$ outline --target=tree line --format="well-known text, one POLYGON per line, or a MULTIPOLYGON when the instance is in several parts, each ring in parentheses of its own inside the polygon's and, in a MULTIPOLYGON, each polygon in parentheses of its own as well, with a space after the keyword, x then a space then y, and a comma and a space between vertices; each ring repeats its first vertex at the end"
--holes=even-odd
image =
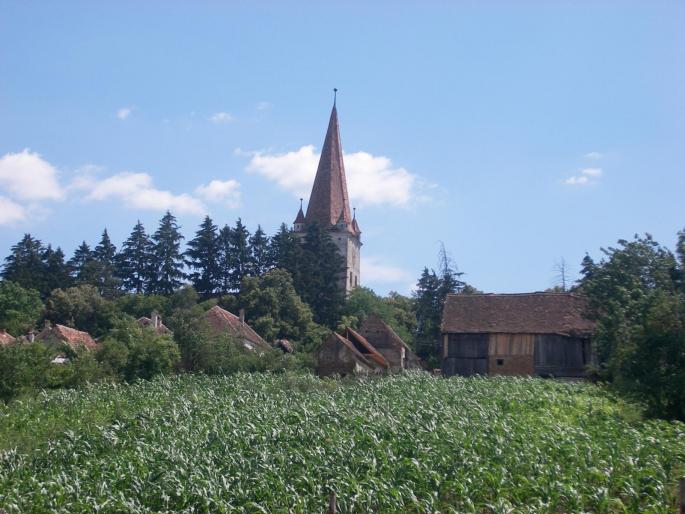
POLYGON ((205 299, 238 293, 245 277, 258 277, 275 268, 286 270, 291 275, 296 290, 302 299, 312 307, 317 322, 331 326, 337 322, 344 298, 338 280, 343 270, 343 263, 328 233, 316 225, 310 225, 301 242, 284 223, 273 237, 268 237, 260 225, 252 235, 239 218, 233 226, 225 225, 220 229, 209 216, 205 218, 193 237, 182 251, 183 236, 175 217, 168 211, 162 218, 156 231, 150 235, 139 220, 118 250, 105 228, 98 244, 93 248, 84 240, 68 260, 59 246, 54 248, 27 234, 11 248, 10 255, 6 257, 2 278, 38 292, 43 300, 55 290, 81 285, 94 285, 104 298, 111 299, 126 293, 150 295, 171 295, 184 284, 191 284, 200 297, 205 299))

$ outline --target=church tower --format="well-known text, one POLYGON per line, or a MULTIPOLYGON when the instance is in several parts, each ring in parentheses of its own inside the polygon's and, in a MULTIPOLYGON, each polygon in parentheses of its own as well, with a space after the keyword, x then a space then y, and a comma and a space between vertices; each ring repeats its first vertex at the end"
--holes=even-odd
POLYGON ((350 210, 335 99, 327 131, 306 213, 304 213, 301 205, 293 226, 294 232, 302 237, 306 231, 307 226, 314 223, 329 231, 331 237, 344 261, 345 273, 340 280, 340 287, 347 293, 360 284, 360 264, 361 232, 356 220, 356 211, 354 217, 350 210))

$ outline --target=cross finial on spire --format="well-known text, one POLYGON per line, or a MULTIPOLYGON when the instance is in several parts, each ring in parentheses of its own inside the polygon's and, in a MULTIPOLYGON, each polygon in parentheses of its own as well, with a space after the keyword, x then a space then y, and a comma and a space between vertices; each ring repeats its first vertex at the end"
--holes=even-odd
POLYGON ((300 209, 302 209, 303 203, 303 198, 300 198, 300 209))
POLYGON ((356 207, 353 207, 353 219, 356 219, 356 207))
POLYGON ((336 88, 332 89, 334 90, 334 107, 336 104, 337 96, 337 92, 339 90, 336 88))

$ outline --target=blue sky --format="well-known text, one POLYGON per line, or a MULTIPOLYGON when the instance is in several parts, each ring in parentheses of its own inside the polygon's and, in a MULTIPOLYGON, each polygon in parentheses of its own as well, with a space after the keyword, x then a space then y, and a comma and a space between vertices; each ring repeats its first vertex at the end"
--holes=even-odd
POLYGON ((424 266, 435 266, 441 240, 471 284, 488 292, 538 291, 555 284, 555 265, 563 256, 574 274, 585 252, 598 257, 600 247, 645 231, 670 247, 685 224, 685 2, 675 2, 470 2, 310 2, 145 2, 0 2, 0 252, 3 256, 26 231, 71 253, 81 240, 96 244, 104 226, 119 245, 139 218, 151 232, 167 207, 177 215, 187 237, 192 235, 206 211, 221 225, 241 218, 253 231, 259 223, 272 234, 281 222, 293 222, 302 192, 309 189, 330 113, 333 86, 339 88, 338 106, 350 191, 363 234, 362 282, 382 294, 392 289, 407 293, 424 266))

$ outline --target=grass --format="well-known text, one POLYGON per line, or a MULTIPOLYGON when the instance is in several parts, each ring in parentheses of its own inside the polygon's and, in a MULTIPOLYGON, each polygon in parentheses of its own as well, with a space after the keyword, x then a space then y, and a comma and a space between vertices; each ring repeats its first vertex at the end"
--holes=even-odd
POLYGON ((641 419, 635 407, 623 403, 598 386, 519 378, 438 378, 423 374, 408 374, 380 379, 333 381, 305 375, 239 374, 228 377, 180 376, 123 386, 100 384, 77 391, 57 391, 0 408, 0 507, 10 512, 322 512, 330 489, 337 491, 339 512, 669 512, 675 501, 675 482, 685 463, 685 424, 641 419))

